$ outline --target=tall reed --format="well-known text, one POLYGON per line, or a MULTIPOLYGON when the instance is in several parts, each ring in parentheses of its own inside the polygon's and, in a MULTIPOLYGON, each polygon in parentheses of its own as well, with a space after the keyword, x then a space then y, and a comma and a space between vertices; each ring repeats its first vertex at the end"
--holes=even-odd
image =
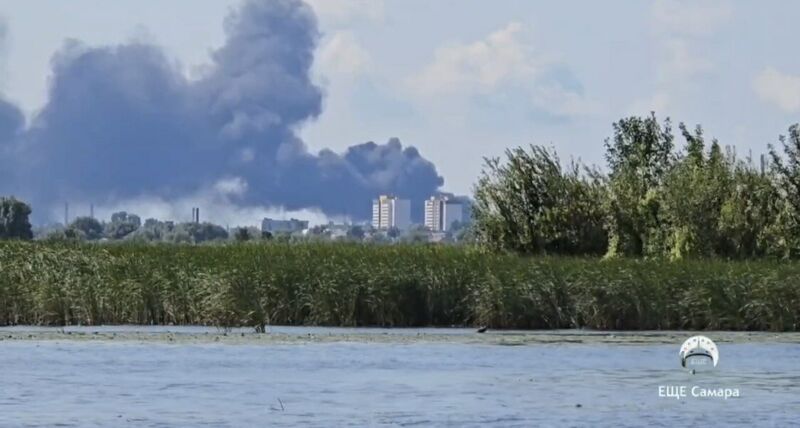
POLYGON ((800 263, 767 261, 733 262, 715 260, 674 262, 616 259, 525 257, 487 253, 467 247, 409 245, 377 246, 358 244, 274 244, 252 243, 204 246, 127 244, 109 245, 2 242, 0 246, 0 325, 25 324, 47 325, 104 324, 192 324, 226 326, 252 326, 259 329, 268 324, 362 326, 421 326, 488 325, 494 328, 709 329, 797 331, 800 327, 800 263))

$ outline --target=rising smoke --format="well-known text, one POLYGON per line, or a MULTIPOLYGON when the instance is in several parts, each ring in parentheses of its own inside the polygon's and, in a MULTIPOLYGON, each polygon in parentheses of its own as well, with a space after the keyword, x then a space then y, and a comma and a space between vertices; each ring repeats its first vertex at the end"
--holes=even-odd
POLYGON ((326 149, 316 154, 309 152, 294 130, 321 113, 322 93, 309 76, 319 35, 313 10, 298 0, 247 1, 224 20, 226 43, 212 54, 212 64, 201 78, 189 81, 159 47, 136 42, 122 45, 95 48, 69 40, 54 57, 48 102, 26 128, 22 114, 16 106, 0 100, 0 193, 13 193, 31 200, 41 216, 66 200, 89 201, 111 205, 120 201, 146 198, 175 199, 214 188, 221 182, 241 182, 243 189, 230 202, 244 206, 274 206, 289 210, 316 208, 328 215, 364 218, 370 214, 370 199, 383 192, 420 200, 435 192, 443 183, 434 166, 411 147, 405 147, 395 138, 384 144, 366 143, 351 147, 342 155, 326 149))

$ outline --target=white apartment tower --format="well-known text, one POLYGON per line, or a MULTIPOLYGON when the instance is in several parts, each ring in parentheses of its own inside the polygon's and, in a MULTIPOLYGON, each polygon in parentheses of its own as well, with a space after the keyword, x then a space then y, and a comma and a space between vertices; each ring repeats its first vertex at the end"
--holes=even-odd
POLYGON ((396 228, 400 230, 407 230, 411 224, 410 201, 405 199, 400 199, 394 196, 382 195, 377 199, 373 200, 373 206, 372 225, 375 229, 382 230, 386 230, 392 228, 396 228))
POLYGON ((434 196, 425 201, 424 224, 428 229, 434 232, 443 232, 449 230, 456 221, 463 222, 463 208, 461 204, 454 201, 450 201, 447 197, 440 197, 434 196))

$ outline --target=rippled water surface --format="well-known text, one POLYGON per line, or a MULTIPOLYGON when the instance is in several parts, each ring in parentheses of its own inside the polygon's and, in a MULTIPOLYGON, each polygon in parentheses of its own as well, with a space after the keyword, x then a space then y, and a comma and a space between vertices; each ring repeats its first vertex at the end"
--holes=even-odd
POLYGON ((679 344, 548 344, 517 346, 433 342, 364 343, 354 342, 274 344, 183 344, 107 341, 0 341, 0 426, 134 426, 157 427, 209 426, 498 426, 675 426, 679 423, 754 426, 788 426, 800 423, 800 345, 783 343, 720 344, 721 363, 715 372, 692 375, 680 370, 677 354, 679 344), (680 399, 659 397, 659 385, 739 389, 740 398, 699 398, 690 396, 680 399))

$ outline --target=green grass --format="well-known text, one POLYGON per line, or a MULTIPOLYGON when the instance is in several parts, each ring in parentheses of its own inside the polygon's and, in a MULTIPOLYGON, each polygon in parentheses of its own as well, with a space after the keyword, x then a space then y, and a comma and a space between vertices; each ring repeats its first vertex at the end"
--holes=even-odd
POLYGON ((510 255, 487 254, 471 248, 447 246, 375 246, 356 244, 249 244, 196 246, 182 245, 109 245, 2 242, 0 246, 0 325, 27 324, 47 325, 104 324, 188 324, 261 327, 265 325, 410 326, 488 325, 494 328, 703 329, 794 331, 800 329, 800 263, 755 260, 750 262, 609 260, 578 258, 526 258, 510 255))

